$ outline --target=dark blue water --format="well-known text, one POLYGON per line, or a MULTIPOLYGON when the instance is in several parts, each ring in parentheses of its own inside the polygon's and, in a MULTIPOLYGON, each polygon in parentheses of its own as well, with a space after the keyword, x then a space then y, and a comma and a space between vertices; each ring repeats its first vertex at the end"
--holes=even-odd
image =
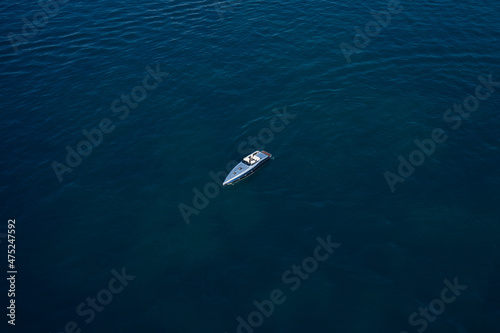
POLYGON ((145 2, 72 0, 45 8, 52 14, 42 14, 40 4, 29 1, 2 4, 0 59, 1 76, 1 182, 2 332, 404 332, 496 332, 500 323, 499 127, 500 123, 500 5, 493 1, 342 1, 149 1, 145 2), (227 163, 259 148, 271 152, 275 158, 255 175, 232 187, 219 189, 209 173, 223 179, 227 163), (16 220, 16 327, 7 323, 7 227, 8 219, 16 220), (340 244, 332 253, 318 245, 317 237, 340 244))

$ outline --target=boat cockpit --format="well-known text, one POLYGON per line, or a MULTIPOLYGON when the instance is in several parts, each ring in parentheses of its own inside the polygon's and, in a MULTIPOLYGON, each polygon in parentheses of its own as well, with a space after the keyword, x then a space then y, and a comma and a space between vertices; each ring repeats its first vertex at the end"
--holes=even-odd
POLYGON ((253 165, 259 161, 260 161, 260 157, 257 156, 258 152, 256 152, 254 153, 249 155, 244 158, 243 161, 246 164, 250 166, 253 165))

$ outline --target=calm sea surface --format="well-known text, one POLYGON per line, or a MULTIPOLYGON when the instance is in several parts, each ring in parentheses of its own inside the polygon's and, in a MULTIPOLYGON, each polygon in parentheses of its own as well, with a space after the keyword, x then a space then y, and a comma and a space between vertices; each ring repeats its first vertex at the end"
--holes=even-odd
POLYGON ((325 1, 210 0, 206 1, 95 1, 69 0, 64 3, 25 1, 1 4, 0 84, 1 88, 0 236, 2 332, 155 332, 262 333, 329 332, 352 333, 448 332, 471 333, 497 332, 500 325, 500 110, 500 3, 493 1, 325 1), (259 148, 269 151, 275 158, 253 176, 234 186, 220 189, 212 179, 223 179, 227 163, 259 148), (8 324, 7 241, 7 219, 16 219, 15 247, 15 327, 8 324))

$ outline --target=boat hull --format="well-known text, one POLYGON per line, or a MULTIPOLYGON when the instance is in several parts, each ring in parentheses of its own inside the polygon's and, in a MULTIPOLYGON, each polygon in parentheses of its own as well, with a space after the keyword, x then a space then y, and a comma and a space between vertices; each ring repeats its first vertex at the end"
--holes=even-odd
POLYGON ((253 165, 249 165, 244 161, 240 162, 237 166, 232 169, 228 175, 223 183, 224 186, 228 185, 232 185, 248 177, 254 173, 264 165, 271 159, 272 155, 264 151, 260 152, 261 151, 257 151, 245 158, 256 155, 260 160, 253 165))

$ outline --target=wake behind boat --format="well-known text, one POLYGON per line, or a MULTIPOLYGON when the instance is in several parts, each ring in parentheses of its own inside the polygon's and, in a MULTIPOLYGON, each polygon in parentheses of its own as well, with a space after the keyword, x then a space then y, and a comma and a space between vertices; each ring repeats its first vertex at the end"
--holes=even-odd
POLYGON ((253 174, 256 170, 269 161, 272 156, 271 154, 265 151, 255 151, 255 152, 245 157, 242 162, 241 162, 233 168, 224 181, 222 185, 230 185, 243 179, 253 174))

